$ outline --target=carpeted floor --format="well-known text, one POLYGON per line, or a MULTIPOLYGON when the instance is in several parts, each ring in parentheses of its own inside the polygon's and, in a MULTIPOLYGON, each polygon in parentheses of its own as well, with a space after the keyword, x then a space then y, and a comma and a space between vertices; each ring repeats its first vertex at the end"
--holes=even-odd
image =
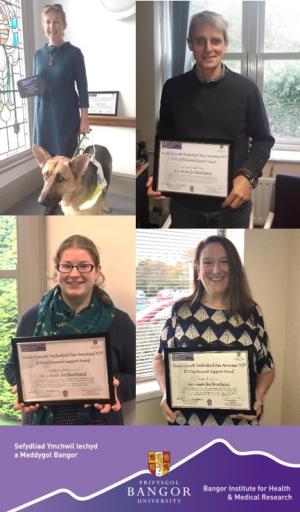
MULTIPOLYGON (((43 215, 45 208, 38 204, 37 200, 40 190, 37 190, 12 207, 6 211, 1 215, 43 215)), ((131 198, 126 196, 122 196, 108 193, 107 198, 107 202, 111 209, 111 213, 107 214, 103 212, 102 215, 135 215, 135 201, 131 198)))

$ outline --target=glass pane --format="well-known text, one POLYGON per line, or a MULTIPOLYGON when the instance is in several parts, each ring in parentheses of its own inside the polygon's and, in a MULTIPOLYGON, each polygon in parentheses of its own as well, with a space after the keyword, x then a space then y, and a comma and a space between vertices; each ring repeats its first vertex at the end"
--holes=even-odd
POLYGON ((222 14, 229 25, 228 29, 229 41, 228 51, 233 52, 238 52, 242 51, 242 2, 236 2, 236 0, 227 0, 226 2, 218 0, 203 0, 199 1, 190 1, 190 16, 205 10, 213 11, 217 13, 222 14))
POLYGON ((25 76, 23 35, 22 18, 22 7, 21 0, 0 0, 0 160, 21 152, 29 148, 28 123, 28 114, 27 101, 21 98, 15 91, 17 81, 25 76), (24 130, 23 123, 27 124, 24 130), (18 136, 22 131, 22 137, 18 136))
POLYGON ((295 140, 296 138, 299 143, 300 131, 300 61, 265 61, 264 66, 264 90, 263 94, 266 108, 268 113, 272 135, 276 138, 295 140))
POLYGON ((17 261, 17 254, 16 231, 16 217, 12 216, 0 216, 0 270, 12 270, 16 269, 17 261))
POLYGON ((18 318, 17 315, 17 288, 15 279, 0 279, 0 331, 1 335, 0 340, 0 425, 6 424, 15 423, 20 419, 20 413, 13 411, 13 405, 15 402, 15 396, 11 392, 11 387, 7 382, 4 375, 4 367, 9 357, 11 349, 11 338, 15 336, 18 318))
POLYGON ((226 59, 223 59, 224 64, 231 70, 237 73, 241 74, 241 60, 231 60, 224 58, 226 59))
POLYGON ((300 4, 298 0, 288 0, 284 2, 281 0, 266 0, 266 7, 265 42, 265 52, 300 52, 300 33, 299 29, 300 9, 300 4))
POLYGON ((136 351, 137 377, 141 379, 153 376, 152 362, 154 353, 158 350, 160 335, 166 321, 171 315, 171 310, 175 301, 191 294, 193 277, 193 261, 195 249, 201 239, 213 234, 218 234, 216 229, 207 230, 187 229, 182 236, 182 230, 138 230, 137 234, 136 305, 137 334, 136 351))

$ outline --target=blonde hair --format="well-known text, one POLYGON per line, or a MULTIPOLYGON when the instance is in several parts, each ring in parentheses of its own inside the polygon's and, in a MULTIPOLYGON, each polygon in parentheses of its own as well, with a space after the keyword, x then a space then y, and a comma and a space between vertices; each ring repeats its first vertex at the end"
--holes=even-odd
POLYGON ((66 29, 67 23, 66 18, 66 14, 61 4, 47 4, 43 9, 41 15, 41 20, 43 23, 43 18, 47 13, 52 11, 60 15, 64 24, 64 25, 66 29))

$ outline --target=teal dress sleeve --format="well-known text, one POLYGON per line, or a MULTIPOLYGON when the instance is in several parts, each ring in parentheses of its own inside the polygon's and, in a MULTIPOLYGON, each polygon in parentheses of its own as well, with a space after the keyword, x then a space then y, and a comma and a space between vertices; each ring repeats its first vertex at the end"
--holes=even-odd
POLYGON ((84 57, 80 49, 74 63, 75 67, 75 79, 77 87, 79 98, 79 108, 88 108, 89 106, 88 90, 87 77, 86 75, 84 57))

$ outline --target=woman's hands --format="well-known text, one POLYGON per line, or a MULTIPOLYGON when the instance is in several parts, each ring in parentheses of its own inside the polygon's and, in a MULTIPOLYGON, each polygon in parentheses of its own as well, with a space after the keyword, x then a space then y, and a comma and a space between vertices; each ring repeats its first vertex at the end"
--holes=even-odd
POLYGON ((166 396, 164 395, 161 402, 160 406, 163 414, 168 422, 173 423, 177 422, 176 421, 177 416, 180 416, 181 414, 180 410, 174 411, 168 406, 166 399, 166 396))
POLYGON ((83 108, 81 109, 80 122, 80 128, 79 130, 81 134, 84 134, 89 133, 90 129, 89 126, 88 109, 87 108, 83 108))
POLYGON ((229 418, 234 419, 243 419, 247 421, 254 421, 255 419, 259 419, 262 414, 263 410, 263 402, 260 400, 256 400, 254 404, 253 408, 256 413, 255 415, 250 415, 240 414, 230 415, 229 418))
MULTIPOLYGON (((115 402, 113 405, 107 404, 104 405, 96 403, 93 406, 100 411, 101 414, 106 414, 112 411, 116 412, 120 410, 121 408, 121 404, 118 398, 117 391, 117 389, 119 385, 119 380, 114 377, 113 379, 113 383, 115 396, 115 402)), ((89 404, 85 404, 84 407, 86 408, 92 406, 89 404)))
POLYGON ((274 379, 275 374, 274 369, 270 369, 270 370, 257 376, 255 394, 256 400, 254 404, 253 408, 257 415, 245 415, 243 414, 231 415, 230 418, 235 419, 244 419, 248 421, 252 421, 256 419, 259 419, 263 411, 263 399, 265 395, 272 383, 274 379))
MULTIPOLYGON (((121 404, 118 398, 117 389, 119 385, 119 380, 114 377, 113 382, 115 397, 115 402, 113 405, 107 404, 104 405, 95 403, 94 407, 99 410, 101 414, 108 414, 111 410, 115 412, 119 411, 121 408, 121 404)), ((17 398, 14 406, 14 410, 18 410, 27 413, 33 413, 37 411, 41 406, 38 404, 27 406, 23 403, 19 403, 17 398)), ((11 390, 13 394, 17 394, 17 387, 18 386, 14 385, 11 390)), ((92 406, 89 404, 85 404, 84 407, 86 408, 92 406)), ((48 406, 44 406, 45 410, 48 406)))
MULTIPOLYGON (((13 408, 17 411, 21 411, 27 413, 33 413, 37 411, 37 410, 40 406, 39 404, 31 405, 32 406, 27 406, 23 403, 18 402, 18 399, 17 399, 13 408)), ((17 385, 14 385, 11 389, 11 390, 13 394, 17 394, 17 385)))
POLYGON ((154 373, 160 388, 163 395, 160 405, 163 414, 168 422, 175 423, 177 416, 181 415, 180 411, 174 411, 168 406, 166 398, 166 390, 165 373, 165 369, 163 360, 163 356, 160 352, 155 352, 153 359, 153 365, 154 373))

